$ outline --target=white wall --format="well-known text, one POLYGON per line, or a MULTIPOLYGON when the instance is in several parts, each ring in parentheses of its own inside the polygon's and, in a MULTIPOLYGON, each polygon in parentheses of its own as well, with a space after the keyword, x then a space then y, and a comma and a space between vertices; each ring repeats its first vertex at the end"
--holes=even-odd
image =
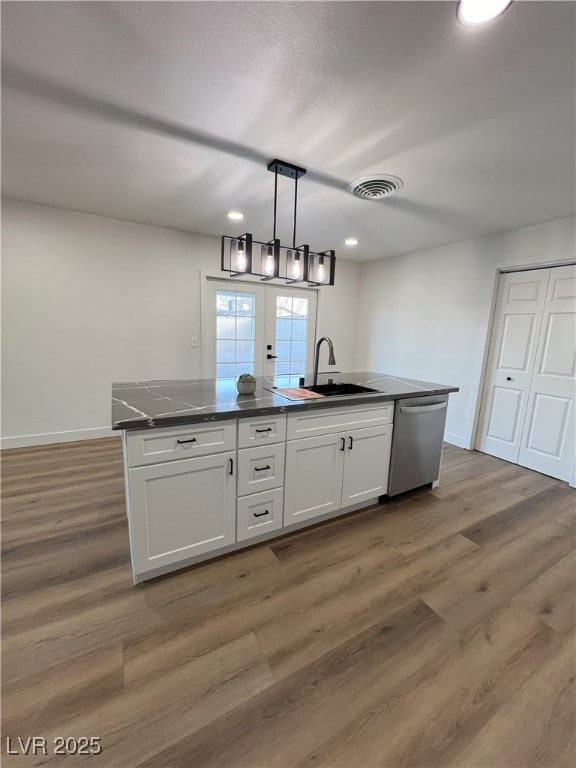
MULTIPOLYGON (((3 283, 2 364, 3 448, 109 434, 111 382, 201 376, 201 348, 191 348, 191 336, 200 336, 200 270, 219 273, 219 239, 12 201, 3 201, 2 270, 3 283)), ((336 286, 320 290, 318 333, 334 339, 338 371, 371 370, 453 384, 462 390, 451 398, 446 435, 451 442, 470 448, 498 267, 574 260, 575 251, 575 219, 567 219, 503 234, 363 265, 338 260, 336 286)))
POLYGON ((363 265, 360 287, 361 302, 359 316, 356 370, 372 370, 459 386, 460 392, 450 396, 446 437, 448 441, 467 448, 472 447, 478 403, 498 268, 575 260, 575 218, 553 222, 431 250, 396 257, 363 265))
MULTIPOLYGON (((201 374, 201 348, 191 348, 191 336, 200 337, 200 270, 219 273, 219 239, 12 201, 3 201, 2 266, 3 285, 2 362, 2 448, 106 435, 109 431, 111 382, 174 378, 198 378, 201 374)), ((353 370, 360 265, 339 260, 335 287, 321 289, 318 333, 333 336, 339 370, 353 370)))

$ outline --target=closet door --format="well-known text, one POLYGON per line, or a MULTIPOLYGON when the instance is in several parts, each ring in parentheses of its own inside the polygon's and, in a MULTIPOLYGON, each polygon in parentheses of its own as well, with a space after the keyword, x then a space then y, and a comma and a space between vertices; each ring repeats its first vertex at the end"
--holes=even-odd
POLYGON ((538 341, 550 273, 549 269, 501 274, 490 347, 488 368, 484 387, 480 434, 479 449, 494 456, 517 463, 518 459, 538 341))
POLYGON ((575 410, 574 403, 576 383, 576 266, 551 268, 543 315, 537 346, 535 363, 528 397, 526 414, 518 459, 519 464, 562 480, 569 480, 574 459, 575 427, 575 410))

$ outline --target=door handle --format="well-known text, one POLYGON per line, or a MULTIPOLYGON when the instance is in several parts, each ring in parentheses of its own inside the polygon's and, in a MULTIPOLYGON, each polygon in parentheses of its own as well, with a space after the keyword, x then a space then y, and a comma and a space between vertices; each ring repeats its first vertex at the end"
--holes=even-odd
POLYGON ((345 451, 345 438, 343 437, 340 438, 341 442, 341 447, 340 449, 342 452, 345 451))
POLYGON ((508 376, 506 378, 507 381, 512 381, 512 377, 508 376))
POLYGON ((269 514, 269 510, 264 510, 266 511, 258 513, 254 512, 253 515, 254 517, 258 517, 267 515, 269 514))
POLYGON ((267 358, 268 360, 273 359, 277 359, 278 356, 270 354, 267 354, 267 358))
POLYGON ((195 438, 190 438, 192 439, 187 439, 183 440, 177 439, 177 443, 180 444, 192 443, 197 441, 197 439, 195 438))
POLYGON ((234 472, 234 461, 231 457, 229 460, 229 475, 233 476, 234 472))
POLYGON ((353 446, 353 437, 351 436, 349 436, 349 449, 352 450, 353 446))
POLYGON ((259 428, 255 429, 256 434, 257 433, 262 433, 271 432, 272 430, 271 426, 266 428, 258 429, 259 428))
POLYGON ((260 468, 256 467, 254 467, 254 470, 258 472, 263 471, 269 470, 271 469, 270 465, 266 465, 266 466, 260 468))

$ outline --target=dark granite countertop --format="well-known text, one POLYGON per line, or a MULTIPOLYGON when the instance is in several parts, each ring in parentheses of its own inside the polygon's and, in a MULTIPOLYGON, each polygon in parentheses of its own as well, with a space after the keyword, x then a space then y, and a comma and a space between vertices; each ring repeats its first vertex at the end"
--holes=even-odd
MULTIPOLYGON (((258 378, 255 395, 239 395, 236 390, 236 382, 232 380, 217 381, 213 379, 191 380, 157 380, 144 382, 116 383, 112 384, 112 429, 146 429, 220 420, 235 417, 252 417, 292 411, 390 401, 402 398, 451 393, 459 391, 457 387, 369 372, 346 373, 330 372, 319 375, 318 383, 325 383, 330 377, 335 383, 346 382, 364 385, 379 391, 373 393, 341 396, 310 400, 289 400, 269 390, 275 386, 298 387, 299 377, 282 377, 281 382, 268 378, 258 378)), ((310 386, 313 377, 307 376, 305 384, 310 386)))

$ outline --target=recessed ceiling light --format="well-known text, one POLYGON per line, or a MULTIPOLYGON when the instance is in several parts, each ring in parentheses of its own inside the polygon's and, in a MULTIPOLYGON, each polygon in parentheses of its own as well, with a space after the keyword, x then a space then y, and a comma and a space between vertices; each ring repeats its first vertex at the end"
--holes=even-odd
POLYGON ((494 19, 506 10, 511 4, 511 0, 459 0, 457 11, 457 16, 460 22, 465 25, 474 25, 483 24, 494 19))
POLYGON ((227 215, 229 219, 236 221, 240 221, 244 219, 244 214, 238 211, 229 211, 227 215))
POLYGON ((349 247, 353 247, 355 246, 359 243, 358 239, 354 238, 355 237, 345 238, 344 244, 349 247))

